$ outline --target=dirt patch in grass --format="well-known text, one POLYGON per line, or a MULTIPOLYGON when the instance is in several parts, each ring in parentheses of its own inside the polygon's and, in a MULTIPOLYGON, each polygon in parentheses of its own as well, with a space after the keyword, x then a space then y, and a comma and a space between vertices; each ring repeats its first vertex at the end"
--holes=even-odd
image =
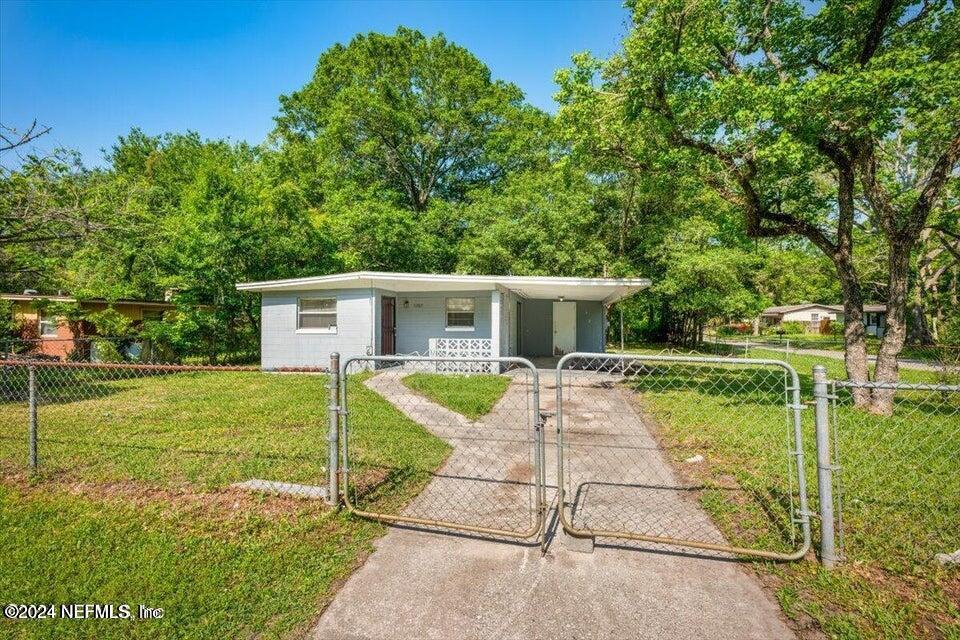
POLYGON ((355 471, 351 471, 350 476, 350 482, 351 488, 355 495, 362 496, 367 494, 386 481, 391 475, 391 470, 380 467, 366 468, 359 472, 355 471))
POLYGON ((5 474, 2 479, 4 484, 16 488, 27 495, 40 497, 51 492, 58 492, 100 501, 120 502, 128 506, 143 507, 160 504, 169 506, 168 515, 186 512, 193 516, 201 516, 205 522, 219 525, 255 516, 274 519, 286 519, 316 515, 330 509, 322 501, 303 498, 258 493, 231 487, 210 491, 199 491, 188 488, 160 488, 131 481, 103 483, 94 483, 63 478, 54 478, 38 482, 23 473, 5 474))

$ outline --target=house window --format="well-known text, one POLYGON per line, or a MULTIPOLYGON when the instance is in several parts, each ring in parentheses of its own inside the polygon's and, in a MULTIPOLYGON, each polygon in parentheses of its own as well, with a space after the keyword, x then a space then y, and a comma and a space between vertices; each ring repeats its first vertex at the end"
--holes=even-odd
POLYGON ((819 313, 811 313, 811 323, 815 323, 819 322, 819 313))
POLYGON ((298 298, 298 321, 297 328, 308 332, 325 333, 337 333, 337 309, 336 298, 329 297, 327 298, 298 298))
POLYGON ((53 315, 45 314, 42 310, 39 313, 39 332, 42 337, 57 337, 57 331, 58 323, 56 317, 53 315))
POLYGON ((475 307, 475 298, 446 298, 446 329, 452 331, 469 331, 474 329, 475 307))

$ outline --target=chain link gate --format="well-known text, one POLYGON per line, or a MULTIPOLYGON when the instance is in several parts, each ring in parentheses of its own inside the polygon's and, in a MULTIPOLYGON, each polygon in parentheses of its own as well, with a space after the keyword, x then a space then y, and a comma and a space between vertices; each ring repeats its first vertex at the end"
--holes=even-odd
POLYGON ((342 491, 346 508, 357 515, 389 523, 401 523, 522 539, 538 536, 543 529, 545 509, 543 431, 539 411, 539 379, 535 366, 523 358, 446 358, 415 356, 362 356, 345 359, 341 367, 340 400, 341 429, 342 491), (466 385, 457 385, 460 376, 483 376, 477 382, 490 393, 469 396, 466 385))
POLYGON ((558 511, 563 529, 574 537, 615 538, 680 546, 776 560, 796 560, 806 555, 811 538, 804 468, 799 379, 795 370, 781 361, 679 356, 574 353, 564 356, 556 366, 558 511))
POLYGON ((867 565, 881 563, 885 570, 900 570, 915 577, 927 573, 926 578, 935 582, 942 579, 933 568, 937 554, 950 554, 960 548, 960 481, 960 385, 929 383, 894 383, 827 380, 825 369, 819 374, 813 374, 824 382, 814 393, 827 410, 819 427, 829 475, 822 481, 832 488, 831 502, 823 517, 834 521, 836 530, 822 556, 867 565), (872 412, 856 407, 857 395, 885 394, 890 404, 890 414, 872 412))

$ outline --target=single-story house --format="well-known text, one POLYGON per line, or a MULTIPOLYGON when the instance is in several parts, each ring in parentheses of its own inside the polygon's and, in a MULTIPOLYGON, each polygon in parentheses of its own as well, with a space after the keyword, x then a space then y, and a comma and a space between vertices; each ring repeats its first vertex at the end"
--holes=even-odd
POLYGON ((556 356, 575 351, 602 352, 606 346, 606 306, 650 286, 650 281, 642 278, 592 278, 395 273, 366 271, 323 276, 237 284, 237 290, 261 293, 261 364, 264 369, 328 365, 331 352, 339 352, 344 359, 353 356, 407 354, 486 357, 517 356, 531 357, 556 356))
POLYGON ((126 317, 136 326, 146 320, 161 319, 164 312, 175 308, 174 304, 167 301, 122 299, 113 301, 98 299, 79 300, 73 297, 64 295, 44 295, 30 291, 20 294, 0 294, 0 300, 13 302, 13 321, 20 326, 22 331, 21 338, 38 342, 32 352, 62 359, 67 358, 76 346, 76 341, 79 337, 94 335, 94 328, 87 322, 71 323, 44 310, 41 301, 56 303, 77 304, 83 312, 90 313, 102 311, 110 307, 126 317))
MULTIPOLYGON (((820 333, 822 320, 829 320, 833 322, 844 322, 845 315, 843 305, 826 305, 814 303, 770 307, 764 310, 761 315, 761 324, 768 327, 779 325, 783 322, 800 322, 805 324, 807 333, 820 333)), ((881 304, 869 304, 864 306, 864 321, 867 334, 882 337, 885 329, 885 318, 886 306, 881 304)))

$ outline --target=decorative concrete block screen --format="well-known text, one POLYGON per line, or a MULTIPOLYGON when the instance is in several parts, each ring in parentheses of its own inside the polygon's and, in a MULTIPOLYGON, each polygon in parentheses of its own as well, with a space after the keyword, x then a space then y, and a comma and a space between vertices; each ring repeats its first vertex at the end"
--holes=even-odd
MULTIPOLYGON (((488 338, 481 339, 475 338, 429 338, 429 356, 444 358, 492 358, 492 340, 488 338)), ((437 372, 465 373, 489 373, 494 372, 494 368, 498 367, 497 363, 485 362, 454 362, 437 363, 437 372)))

